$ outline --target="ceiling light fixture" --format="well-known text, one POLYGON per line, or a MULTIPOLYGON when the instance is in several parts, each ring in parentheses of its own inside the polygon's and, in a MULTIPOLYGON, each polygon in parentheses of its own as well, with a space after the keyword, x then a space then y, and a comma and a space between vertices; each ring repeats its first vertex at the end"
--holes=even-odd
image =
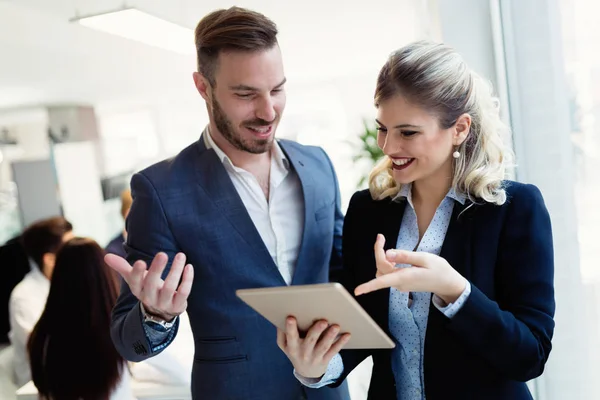
POLYGON ((195 54, 194 35, 193 30, 146 13, 135 8, 124 8, 118 10, 84 16, 78 16, 70 20, 90 28, 167 50, 181 54, 190 55, 195 54))

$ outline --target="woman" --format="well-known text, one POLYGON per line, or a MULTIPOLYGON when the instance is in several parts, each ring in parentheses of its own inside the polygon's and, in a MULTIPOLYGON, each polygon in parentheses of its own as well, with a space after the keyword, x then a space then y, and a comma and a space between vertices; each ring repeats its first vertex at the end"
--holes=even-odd
POLYGON ((74 238, 64 244, 57 254, 54 272, 46 305, 43 313, 29 338, 28 347, 33 381, 42 399, 51 400, 101 400, 132 399, 129 374, 124 360, 116 351, 111 340, 109 331, 111 311, 118 295, 118 281, 112 271, 103 261, 104 252, 94 240, 80 238, 74 238))
POLYGON ((548 358, 554 326, 553 249, 550 219, 539 190, 534 186, 504 180, 506 167, 510 161, 510 153, 503 145, 502 136, 508 131, 501 121, 489 86, 467 67, 459 55, 447 46, 419 41, 403 48, 391 55, 379 74, 375 96, 377 110, 378 142, 386 157, 372 170, 369 190, 356 193, 351 200, 344 224, 343 247, 347 289, 355 294, 360 304, 397 343, 394 350, 349 350, 336 354, 348 339, 348 334, 338 337, 339 327, 320 321, 309 330, 304 339, 300 338, 294 319, 289 317, 286 332, 278 332, 278 344, 294 364, 296 376, 308 387, 336 386, 365 358, 372 354, 374 363, 369 399, 531 399, 525 382, 540 375, 548 358))

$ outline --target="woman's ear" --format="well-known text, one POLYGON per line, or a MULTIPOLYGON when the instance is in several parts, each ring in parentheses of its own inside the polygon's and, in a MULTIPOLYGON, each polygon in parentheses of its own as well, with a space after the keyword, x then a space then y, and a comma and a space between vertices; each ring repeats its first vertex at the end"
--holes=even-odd
POLYGON ((458 146, 462 144, 466 139, 470 131, 472 120, 470 114, 462 114, 457 120, 454 126, 453 138, 453 142, 454 146, 458 146))

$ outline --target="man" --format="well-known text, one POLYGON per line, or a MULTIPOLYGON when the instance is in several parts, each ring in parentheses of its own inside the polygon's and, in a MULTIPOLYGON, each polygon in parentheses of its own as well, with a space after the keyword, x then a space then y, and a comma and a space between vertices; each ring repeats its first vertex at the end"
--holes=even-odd
POLYGON ((327 282, 330 273, 341 268, 340 255, 342 220, 338 185, 332 164, 323 150, 287 141, 275 141, 274 136, 285 106, 285 78, 275 24, 262 14, 234 7, 210 13, 200 21, 195 31, 199 71, 193 74, 195 86, 207 104, 209 124, 198 141, 173 158, 150 167, 134 176, 131 184, 134 201, 127 222, 127 252, 130 263, 114 255, 107 256, 107 261, 126 281, 113 313, 112 336, 116 347, 126 359, 138 361, 154 356, 168 346, 177 332, 178 315, 187 310, 194 335, 195 354, 192 378, 192 394, 194 399, 348 399, 347 388, 304 389, 293 375, 292 365, 276 345, 276 328, 236 297, 236 289, 327 282))
MULTIPOLYGON (((126 254, 123 245, 126 239, 127 233, 125 227, 120 233, 109 242, 105 249, 107 253, 115 254, 122 257, 126 257, 126 254)), ((125 221, 129 212, 133 200, 131 196, 131 191, 128 189, 126 189, 121 192, 120 198, 121 200, 121 208, 120 212, 123 219, 125 221)))
POLYGON ((62 217, 55 217, 49 219, 38 221, 27 228, 22 235, 22 244, 33 265, 31 270, 13 290, 10 297, 9 304, 10 330, 9 338, 14 350, 14 358, 13 362, 15 379, 18 388, 28 382, 31 378, 27 348, 27 343, 30 334, 44 310, 50 287, 50 281, 54 267, 56 254, 63 243, 73 237, 71 223, 62 217))

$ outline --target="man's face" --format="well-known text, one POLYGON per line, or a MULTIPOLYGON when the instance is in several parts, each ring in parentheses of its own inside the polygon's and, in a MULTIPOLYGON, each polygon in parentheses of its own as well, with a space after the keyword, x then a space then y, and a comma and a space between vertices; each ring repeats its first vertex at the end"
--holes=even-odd
POLYGON ((215 85, 206 85, 204 91, 199 87, 197 77, 195 76, 197 87, 207 102, 211 117, 218 131, 212 134, 219 135, 237 150, 255 154, 260 154, 269 151, 274 140, 276 130, 286 103, 286 98, 284 89, 285 79, 281 53, 278 45, 270 49, 253 52, 222 52, 219 56, 214 78, 215 85))

